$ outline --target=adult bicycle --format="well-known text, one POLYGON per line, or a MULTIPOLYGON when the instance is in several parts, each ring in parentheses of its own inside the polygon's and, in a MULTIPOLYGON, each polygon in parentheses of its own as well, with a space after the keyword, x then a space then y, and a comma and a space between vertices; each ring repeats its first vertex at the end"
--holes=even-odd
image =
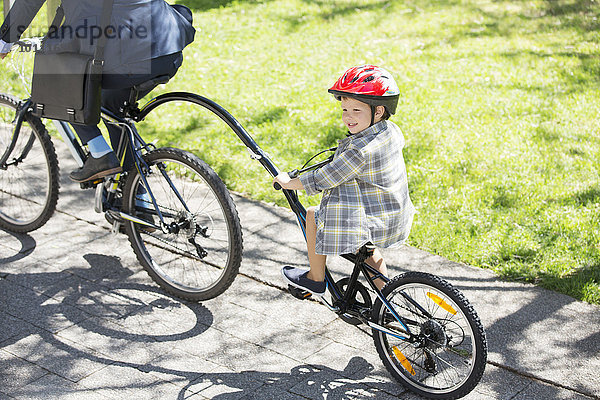
MULTIPOLYGON (((133 156, 133 167, 121 173, 81 184, 82 189, 95 188, 95 211, 104 213, 114 232, 124 231, 139 261, 153 280, 168 292, 180 298, 196 301, 209 299, 219 295, 229 287, 238 273, 242 252, 242 233, 238 215, 228 190, 216 173, 204 162, 190 152, 170 147, 156 148, 152 143, 146 143, 136 128, 136 123, 143 120, 156 106, 180 99, 180 95, 172 93, 161 96, 140 109, 138 105, 138 95, 168 81, 169 76, 161 76, 134 87, 120 117, 103 108, 101 117, 105 122, 120 127, 122 134, 120 143, 115 152, 121 161, 128 150, 133 156)), ((0 93, 0 228, 19 233, 30 232, 44 225, 55 211, 59 192, 59 164, 52 140, 42 120, 34 116, 31 101, 0 93)), ((78 141, 70 125, 62 121, 52 121, 80 168, 88 155, 78 141)))

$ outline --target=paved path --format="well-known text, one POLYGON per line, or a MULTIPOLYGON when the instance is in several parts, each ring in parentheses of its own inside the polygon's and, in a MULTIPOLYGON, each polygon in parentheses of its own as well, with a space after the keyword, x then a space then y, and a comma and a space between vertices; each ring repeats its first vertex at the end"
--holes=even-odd
MULTIPOLYGON (((244 230, 244 259, 240 274, 230 289, 218 298, 199 304, 181 302, 164 294, 139 266, 124 235, 113 236, 102 216, 92 211, 93 191, 84 191, 64 179, 57 212, 46 226, 26 236, 0 232, 0 399, 178 399, 417 399, 392 381, 379 360, 368 334, 344 323, 316 302, 296 300, 284 291, 279 271, 283 264, 305 265, 304 242, 289 210, 235 197, 244 230)), ((460 265, 410 247, 385 253, 394 274, 407 270, 420 270, 440 275, 459 287, 475 306, 488 332, 489 361, 481 384, 466 399, 600 399, 600 308, 534 286, 500 281, 491 272, 460 265)), ((63 147, 58 145, 63 176, 74 167, 63 147)), ((346 266, 340 262, 331 266, 338 277, 346 266)))

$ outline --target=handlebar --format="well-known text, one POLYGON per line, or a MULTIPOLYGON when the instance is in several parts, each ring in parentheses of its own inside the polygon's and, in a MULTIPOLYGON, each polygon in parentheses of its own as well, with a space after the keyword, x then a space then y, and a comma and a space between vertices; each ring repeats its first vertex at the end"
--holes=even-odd
MULTIPOLYGON (((318 153, 309 159, 300 170, 296 169, 288 173, 289 177, 292 179, 296 178, 302 173, 315 169, 319 168, 327 164, 333 160, 333 154, 325 160, 312 165, 307 167, 306 165, 312 160, 319 155, 329 151, 330 152, 335 151, 338 147, 333 147, 322 151, 318 153)), ((280 190, 283 188, 278 183, 274 183, 273 186, 276 190, 280 190)))

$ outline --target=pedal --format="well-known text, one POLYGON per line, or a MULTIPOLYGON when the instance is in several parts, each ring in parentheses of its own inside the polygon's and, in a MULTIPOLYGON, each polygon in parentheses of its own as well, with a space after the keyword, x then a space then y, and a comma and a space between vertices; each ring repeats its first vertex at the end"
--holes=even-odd
POLYGON ((288 285, 288 290, 294 297, 299 299, 302 300, 310 298, 313 295, 309 292, 295 287, 294 286, 288 285))
POLYGON ((121 222, 117 221, 119 220, 114 220, 111 230, 111 233, 116 236, 117 235, 120 233, 121 229, 121 222))
POLYGON ((124 222, 119 213, 119 211, 111 209, 106 211, 105 216, 108 222, 112 224, 116 221, 120 223, 124 222))
POLYGON ((123 220, 116 211, 112 210, 109 210, 105 212, 105 217, 108 222, 112 224, 111 231, 115 236, 119 233, 125 233, 125 230, 123 224, 123 220))
POLYGON ((94 208, 95 212, 100 213, 104 212, 104 205, 103 205, 105 197, 106 197, 104 193, 104 185, 97 185, 96 187, 94 203, 94 208))
POLYGON ((96 188, 96 186, 104 181, 104 178, 99 178, 101 179, 94 180, 92 181, 80 182, 80 188, 83 189, 91 189, 96 188))

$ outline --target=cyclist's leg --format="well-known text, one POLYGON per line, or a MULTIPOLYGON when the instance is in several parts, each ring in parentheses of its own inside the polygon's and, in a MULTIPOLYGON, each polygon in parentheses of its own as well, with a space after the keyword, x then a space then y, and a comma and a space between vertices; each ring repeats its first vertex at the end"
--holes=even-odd
POLYGON ((284 279, 291 285, 301 289, 306 290, 316 295, 322 296, 326 292, 325 275, 326 256, 317 254, 315 250, 316 246, 316 237, 317 229, 315 215, 315 208, 311 207, 307 211, 306 232, 307 246, 310 268, 309 272, 304 269, 287 266, 283 267, 282 272, 284 279))
POLYGON ((96 158, 98 158, 112 151, 110 147, 106 142, 101 134, 101 132, 97 125, 91 125, 87 126, 81 125, 73 125, 76 132, 78 136, 81 140, 83 145, 87 145, 91 155, 96 158))
POLYGON ((121 167, 119 161, 103 138, 100 129, 96 126, 74 125, 74 129, 84 145, 87 144, 91 156, 87 159, 82 167, 71 172, 69 177, 76 182, 83 182, 116 173, 121 171, 121 167))

